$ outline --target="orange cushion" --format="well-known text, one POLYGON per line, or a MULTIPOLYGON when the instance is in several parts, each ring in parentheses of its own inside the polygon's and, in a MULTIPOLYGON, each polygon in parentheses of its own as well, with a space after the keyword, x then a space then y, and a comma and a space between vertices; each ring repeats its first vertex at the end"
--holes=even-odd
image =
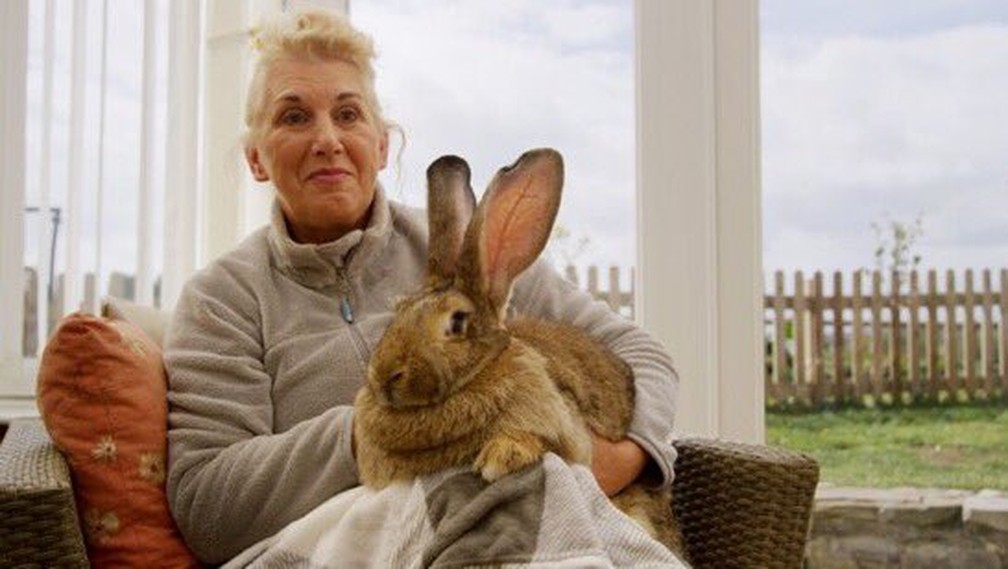
POLYGON ((198 567, 197 562, 182 540, 169 511, 165 488, 165 475, 167 415, 166 380, 160 349, 135 326, 123 320, 109 320, 77 312, 65 318, 44 350, 38 375, 38 402, 44 423, 55 443, 69 461, 76 501, 92 565, 99 567, 198 567))

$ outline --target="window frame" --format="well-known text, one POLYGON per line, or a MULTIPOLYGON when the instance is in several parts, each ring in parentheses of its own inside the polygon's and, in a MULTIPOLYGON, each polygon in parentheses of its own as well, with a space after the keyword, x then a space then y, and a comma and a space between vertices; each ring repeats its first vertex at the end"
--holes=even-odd
POLYGON ((765 438, 762 324, 761 198, 759 156, 759 49, 758 0, 662 1, 636 0, 638 203, 638 258, 636 311, 642 324, 668 347, 680 378, 676 428, 683 434, 720 437, 761 444, 765 438))
MULTIPOLYGON (((681 380, 676 427, 683 433, 762 443, 764 436, 764 405, 762 323, 761 208, 759 156, 759 53, 758 0, 666 1, 635 0, 637 111, 637 168, 638 262, 635 307, 640 323, 669 348, 681 380)), ((202 154, 198 154, 198 100, 180 131, 169 135, 172 147, 180 149, 175 180, 167 180, 163 306, 171 307, 182 284, 203 261, 262 223, 263 218, 250 216, 248 178, 207 171, 200 181, 198 164, 233 163, 234 115, 204 130, 202 154), (197 199, 200 184, 215 194, 197 199)), ((23 307, 22 274, 26 92, 5 88, 0 96, 0 117, 6 128, 0 134, 0 272, 0 306, 6 316, 0 329, 0 396, 33 393, 34 383, 24 370, 20 341, 23 307)), ((4 47, 0 73, 3 85, 26 83, 28 0, 10 0, 0 3, 4 47)), ((275 10, 321 5, 350 13, 349 0, 247 0, 238 10, 247 18, 275 10)), ((207 48, 208 68, 247 69, 247 58, 228 41, 207 48)), ((209 108, 241 109, 233 89, 204 102, 209 108)), ((187 14, 178 41, 190 38, 201 17, 187 14)), ((188 75, 184 86, 171 81, 178 93, 198 93, 198 76, 188 75)), ((201 65, 198 50, 187 57, 190 72, 201 65)), ((185 110, 172 102, 175 113, 185 110)))
POLYGON ((27 66, 28 50, 28 0, 10 0, 0 3, 0 43, 0 123, 5 126, 0 131, 0 232, 0 298, 0 309, 4 316, 0 321, 0 395, 26 395, 33 392, 33 385, 22 356, 22 330, 24 315, 23 243, 26 164, 27 66), (19 85, 23 88, 10 88, 19 85))

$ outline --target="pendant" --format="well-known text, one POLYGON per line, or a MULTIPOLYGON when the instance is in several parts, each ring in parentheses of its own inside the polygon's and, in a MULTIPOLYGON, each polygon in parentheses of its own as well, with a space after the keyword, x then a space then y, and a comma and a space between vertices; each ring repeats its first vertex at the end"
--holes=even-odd
POLYGON ((340 308, 342 317, 346 323, 351 324, 354 322, 354 318, 351 306, 348 299, 344 297, 341 299, 340 308))

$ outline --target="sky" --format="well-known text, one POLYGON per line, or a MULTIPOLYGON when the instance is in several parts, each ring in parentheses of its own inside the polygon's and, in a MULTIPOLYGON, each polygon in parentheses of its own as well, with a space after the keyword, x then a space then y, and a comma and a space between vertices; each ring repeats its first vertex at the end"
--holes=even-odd
MULTIPOLYGON (((761 0, 761 57, 763 257, 765 271, 873 269, 879 239, 872 224, 921 222, 915 250, 925 268, 1008 267, 1008 103, 1008 4, 1002 0, 761 0)), ((398 160, 380 178, 393 198, 423 204, 425 167, 440 154, 460 154, 470 161, 478 194, 495 171, 529 148, 549 145, 562 151, 566 162, 565 194, 558 222, 570 235, 555 242, 550 253, 557 262, 629 267, 635 263, 633 2, 626 0, 509 0, 501 3, 448 0, 352 0, 352 20, 374 37, 378 50, 378 91, 387 116, 401 124, 406 141, 398 160)), ((114 237, 135 234, 138 112, 129 106, 139 98, 140 3, 115 1, 112 13, 104 214, 111 231, 102 244, 110 264, 128 271, 135 266, 136 239, 114 237)), ((41 55, 39 3, 33 2, 29 78, 29 202, 37 198, 41 55)), ((53 156, 66 152, 69 26, 58 21, 56 103, 53 156)), ((97 118, 89 114, 86 178, 95 183, 97 118)), ((53 183, 65 185, 66 163, 54 160, 53 183)), ((88 56, 93 77, 100 47, 92 41, 88 56)), ((91 2, 93 29, 100 27, 99 2, 91 2)), ((68 15, 72 2, 56 0, 57 10, 68 15)), ((81 253, 93 256, 93 241, 84 240, 81 253)), ((92 83, 87 96, 93 109, 97 92, 92 83)), ((65 189, 55 188, 51 200, 65 199, 65 189)), ((40 254, 29 238, 29 261, 40 254)), ((37 233, 37 223, 30 220, 27 231, 37 233)), ((94 219, 93 204, 84 213, 94 219)))
MULTIPOLYGON (((889 1, 761 0, 761 57, 763 252, 764 270, 847 271, 876 267, 875 249, 891 242, 890 225, 920 226, 911 250, 921 268, 958 269, 1008 266, 1008 105, 1001 100, 1008 89, 1008 5, 1002 1, 895 0, 889 1)), ((567 183, 559 222, 570 234, 553 249, 556 260, 573 259, 579 264, 623 265, 635 259, 633 16, 632 2, 586 1, 443 2, 444 10, 432 10, 428 2, 352 1, 353 19, 374 36, 379 48, 379 87, 390 115, 400 119, 409 137, 399 178, 387 178, 403 200, 422 200, 423 168, 440 153, 457 152, 474 162, 475 177, 484 179, 527 147, 543 144, 558 147, 567 157, 567 183)))
POLYGON ((633 266, 635 258, 635 181, 633 39, 632 2, 565 0, 513 0, 506 2, 441 1, 442 10, 425 1, 380 1, 352 0, 350 17, 374 38, 378 51, 378 89, 388 117, 399 122, 407 135, 400 168, 387 171, 382 179, 391 194, 411 203, 425 203, 424 173, 427 165, 441 154, 459 154, 471 164, 474 191, 480 196, 493 173, 531 147, 556 147, 565 158, 565 186, 558 222, 570 235, 555 241, 549 253, 557 263, 633 266))
POLYGON ((845 270, 876 267, 873 252, 880 242, 872 226, 920 221, 921 232, 914 247, 922 268, 952 269, 1008 267, 1008 107, 1003 94, 1008 92, 1008 5, 1000 1, 908 1, 867 2, 762 0, 761 8, 761 65, 764 269, 845 270))

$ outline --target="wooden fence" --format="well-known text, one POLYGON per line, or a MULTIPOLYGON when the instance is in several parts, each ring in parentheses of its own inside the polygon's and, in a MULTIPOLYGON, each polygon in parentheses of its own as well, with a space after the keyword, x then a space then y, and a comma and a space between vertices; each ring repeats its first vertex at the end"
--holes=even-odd
POLYGON ((582 285, 578 271, 574 266, 566 266, 565 277, 575 285, 591 293, 596 299, 604 301, 616 312, 632 319, 634 315, 634 268, 629 269, 628 290, 621 290, 621 268, 614 266, 608 268, 608 282, 605 288, 600 288, 599 268, 591 265, 585 270, 586 280, 582 285))
POLYGON ((1008 327, 1003 325, 1008 309, 1008 270, 1001 269, 998 286, 994 288, 991 270, 982 270, 978 284, 973 270, 966 270, 958 283, 954 271, 946 271, 942 280, 937 271, 911 272, 907 275, 857 271, 849 275, 849 288, 842 273, 834 271, 829 292, 819 271, 808 280, 798 271, 788 284, 782 271, 775 272, 771 290, 765 297, 767 352, 765 385, 768 405, 816 407, 831 405, 898 404, 927 401, 1004 399, 1008 394, 1008 327))
MULTIPOLYGON (((940 402, 952 400, 981 400, 1008 399, 1008 326, 1001 325, 1008 313, 1008 269, 1001 269, 996 287, 991 269, 979 272, 979 282, 974 271, 931 271, 884 275, 877 271, 832 272, 828 283, 821 271, 808 277, 799 271, 786 278, 783 272, 775 272, 764 297, 766 350, 765 371, 766 401, 771 408, 940 402)), ((619 267, 608 269, 608 284, 601 285, 599 268, 588 267, 586 282, 581 283, 576 269, 568 267, 567 278, 625 316, 633 318, 633 270, 628 290, 621 290, 619 267)))
MULTIPOLYGON (((882 275, 878 272, 832 273, 828 283, 820 271, 808 277, 799 271, 786 278, 784 272, 776 271, 765 295, 765 381, 768 407, 818 407, 834 405, 895 404, 926 401, 1008 399, 1008 326, 1002 324, 1008 312, 1008 269, 1001 269, 994 287, 992 270, 981 270, 978 282, 972 269, 956 275, 953 271, 882 275)), ((573 267, 566 268, 567 278, 628 318, 634 318, 633 268, 626 274, 618 267, 609 267, 605 284, 597 267, 588 267, 582 275, 573 267)), ((32 269, 26 270, 25 355, 37 355, 35 307, 42 290, 32 269)), ((132 298, 131 276, 115 274, 111 280, 109 294, 132 298)), ((59 302, 50 303, 50 329, 59 314, 59 302)), ((57 280, 54 297, 60 298, 61 283, 57 280)), ((90 276, 88 286, 95 286, 90 276)))

